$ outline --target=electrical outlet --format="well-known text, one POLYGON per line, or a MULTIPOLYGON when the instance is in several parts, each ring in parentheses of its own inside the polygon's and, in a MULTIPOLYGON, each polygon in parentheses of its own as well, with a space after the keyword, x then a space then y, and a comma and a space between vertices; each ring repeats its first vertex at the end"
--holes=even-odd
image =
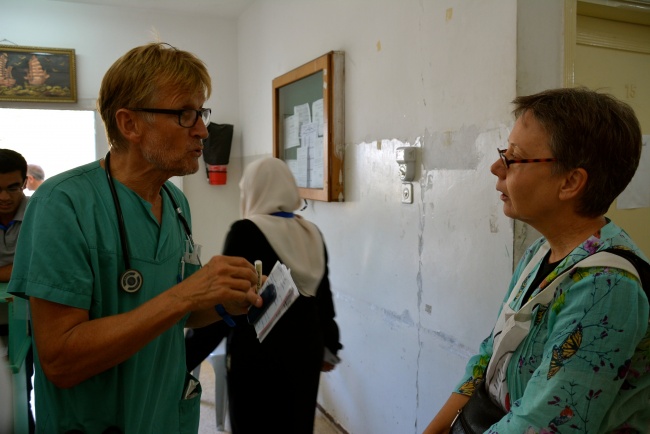
POLYGON ((413 187, 411 183, 402 183, 402 203, 406 203, 410 204, 413 203, 413 187))

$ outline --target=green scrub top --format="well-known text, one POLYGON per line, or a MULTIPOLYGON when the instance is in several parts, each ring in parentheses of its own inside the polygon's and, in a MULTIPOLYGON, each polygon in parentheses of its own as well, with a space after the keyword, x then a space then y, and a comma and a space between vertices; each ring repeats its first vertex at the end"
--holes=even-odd
MULTIPOLYGON (((115 208, 104 169, 96 161, 48 179, 31 198, 21 230, 9 292, 20 296, 35 297, 78 308, 87 310, 91 320, 130 311, 178 283, 181 261, 187 237, 167 194, 162 189, 163 212, 161 225, 150 211, 151 205, 118 181, 114 181, 125 223, 131 267, 143 273, 143 285, 139 291, 129 294, 118 287, 118 278, 125 269, 115 208)), ((44 376, 35 347, 35 387, 37 431, 41 433, 60 433, 75 429, 85 433, 101 433, 109 427, 119 428, 123 433, 198 432, 200 393, 192 399, 181 399, 187 376, 185 364, 184 333, 185 317, 126 361, 69 389, 58 389, 44 376)), ((186 198, 171 182, 166 183, 189 222, 190 214, 186 198)), ((185 277, 198 268, 185 265, 185 277)))

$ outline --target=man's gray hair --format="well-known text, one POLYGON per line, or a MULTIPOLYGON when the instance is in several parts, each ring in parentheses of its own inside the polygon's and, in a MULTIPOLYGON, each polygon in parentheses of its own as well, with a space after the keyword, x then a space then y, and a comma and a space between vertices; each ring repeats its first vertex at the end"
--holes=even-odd
POLYGON ((35 179, 43 182, 45 175, 43 170, 40 166, 32 164, 28 164, 27 171, 27 175, 31 176, 35 179))

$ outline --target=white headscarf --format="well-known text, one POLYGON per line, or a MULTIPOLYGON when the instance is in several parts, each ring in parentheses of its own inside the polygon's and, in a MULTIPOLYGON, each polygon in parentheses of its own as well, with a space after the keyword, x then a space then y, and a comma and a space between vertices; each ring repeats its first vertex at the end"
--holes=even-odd
POLYGON ((298 188, 292 173, 284 161, 269 157, 257 160, 247 166, 240 181, 241 197, 241 214, 243 218, 250 220, 261 230, 280 259, 291 271, 292 277, 299 291, 306 296, 315 296, 319 284, 325 273, 325 260, 323 239, 316 226, 298 215, 288 218, 270 215, 277 212, 291 213, 300 208, 301 204, 298 188))

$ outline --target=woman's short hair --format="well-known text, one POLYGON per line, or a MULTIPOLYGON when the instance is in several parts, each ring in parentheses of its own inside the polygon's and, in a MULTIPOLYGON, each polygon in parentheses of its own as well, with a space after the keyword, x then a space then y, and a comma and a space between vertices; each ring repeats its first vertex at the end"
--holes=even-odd
POLYGON ((639 122, 632 108, 627 104, 610 95, 580 87, 548 90, 534 95, 517 97, 513 102, 515 106, 513 113, 517 119, 528 111, 539 122, 549 136, 551 152, 558 160, 554 165, 554 173, 562 173, 577 168, 584 168, 588 174, 587 184, 579 200, 577 212, 584 216, 595 217, 604 215, 618 195, 624 190, 631 180, 638 166, 642 148, 642 136, 639 122))
POLYGON ((104 122, 109 146, 115 150, 123 146, 124 140, 118 128, 115 116, 117 111, 122 108, 149 108, 156 103, 157 93, 164 89, 175 89, 190 93, 203 92, 205 99, 209 98, 211 91, 211 80, 205 64, 193 54, 163 43, 151 43, 130 50, 116 61, 107 71, 102 81, 97 102, 97 108, 104 122))

